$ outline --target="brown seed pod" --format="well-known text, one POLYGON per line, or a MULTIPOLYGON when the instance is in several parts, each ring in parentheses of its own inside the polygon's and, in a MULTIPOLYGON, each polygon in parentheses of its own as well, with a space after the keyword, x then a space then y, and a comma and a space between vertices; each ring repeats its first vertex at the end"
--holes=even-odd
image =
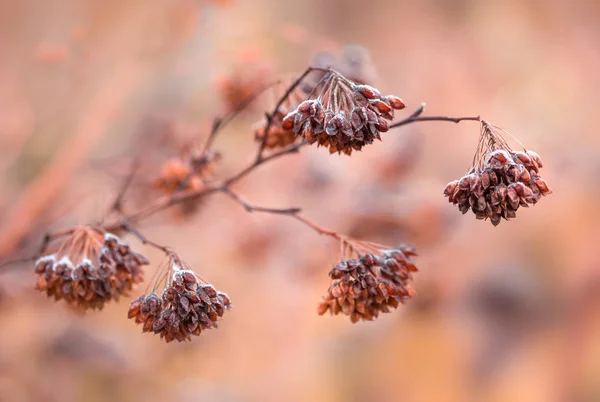
POLYGON ((108 233, 103 234, 101 230, 88 226, 79 226, 74 229, 71 235, 64 240, 56 253, 44 256, 36 261, 35 272, 39 277, 36 283, 36 288, 56 300, 64 300, 69 304, 79 309, 102 309, 106 303, 112 300, 117 300, 122 296, 127 296, 134 286, 143 280, 143 273, 142 266, 149 264, 148 260, 141 255, 134 252, 115 235, 108 233))
POLYGON ((142 295, 130 304, 128 317, 135 320, 137 324, 142 324, 142 331, 157 334, 167 342, 190 340, 192 335, 200 335, 203 330, 218 327, 218 318, 222 317, 225 311, 232 307, 229 296, 222 292, 217 291, 213 286, 202 282, 192 270, 182 268, 186 265, 171 251, 168 266, 162 268, 168 269, 167 275, 168 279, 161 296, 153 292, 147 295, 142 295))
POLYGON ((415 292, 409 287, 412 280, 412 272, 416 272, 417 268, 412 262, 410 257, 416 255, 413 247, 401 246, 395 249, 382 249, 379 254, 368 253, 360 254, 358 259, 349 259, 340 261, 329 273, 333 281, 318 307, 319 316, 329 311, 332 315, 343 314, 348 316, 353 324, 361 320, 368 321, 376 319, 380 314, 389 312, 413 296, 415 292))
POLYGON ((518 152, 510 149, 499 132, 487 123, 483 122, 480 143, 469 174, 449 183, 444 190, 444 194, 450 202, 457 205, 459 210, 464 214, 470 210, 474 213, 477 219, 489 219, 494 226, 498 225, 502 218, 507 219, 514 218, 519 207, 526 207, 536 204, 542 196, 552 193, 546 183, 539 175, 539 169, 542 165, 540 156, 532 151, 518 152))
POLYGON ((378 90, 368 85, 357 85, 334 70, 329 70, 323 78, 324 84, 316 88, 316 98, 303 101, 291 112, 282 119, 282 127, 286 129, 292 129, 296 136, 301 136, 310 143, 314 143, 329 148, 330 153, 344 153, 350 155, 353 150, 360 150, 364 146, 370 144, 376 139, 380 139, 380 133, 389 131, 389 125, 386 120, 393 119, 393 110, 403 109, 404 105, 400 98, 393 96, 382 97, 378 90))

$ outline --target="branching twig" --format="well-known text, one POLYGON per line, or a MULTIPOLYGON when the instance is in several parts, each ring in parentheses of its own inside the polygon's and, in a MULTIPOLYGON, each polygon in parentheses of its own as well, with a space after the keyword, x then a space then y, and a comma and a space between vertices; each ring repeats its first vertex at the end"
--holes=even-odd
POLYGON ((238 194, 234 192, 226 186, 223 186, 221 190, 222 192, 238 203, 242 205, 247 212, 262 212, 275 214, 290 215, 297 214, 302 210, 299 208, 295 208, 279 209, 262 207, 251 204, 245 200, 238 194))
POLYGON ((290 145, 277 152, 271 154, 267 156, 256 160, 249 166, 245 168, 240 172, 225 180, 224 183, 227 186, 237 181, 243 177, 262 164, 280 157, 284 155, 293 153, 297 152, 303 146, 308 144, 308 142, 304 140, 298 143, 290 145))
POLYGON ((59 238, 67 236, 73 233, 75 231, 72 229, 51 233, 47 233, 45 234, 38 250, 33 256, 29 257, 25 257, 13 259, 8 259, 0 263, 0 271, 1 271, 10 266, 16 264, 34 261, 41 257, 47 249, 51 241, 59 238))
POLYGON ((212 125, 211 131, 201 152, 201 155, 207 154, 215 139, 222 129, 238 116, 243 111, 259 97, 263 92, 279 83, 279 81, 267 85, 257 91, 240 102, 235 109, 231 111, 224 116, 215 118, 212 125))
POLYGON ((472 117, 458 117, 436 116, 421 116, 424 110, 425 104, 422 102, 415 112, 408 117, 404 119, 390 125, 389 126, 390 129, 399 127, 408 124, 417 122, 430 121, 444 121, 458 123, 462 121, 468 120, 475 121, 481 121, 480 116, 472 117))
MULTIPOLYGON (((232 110, 224 116, 215 118, 212 125, 210 133, 200 153, 201 157, 206 161, 208 160, 208 156, 211 147, 218 134, 233 120, 251 104, 266 90, 279 83, 278 81, 265 86, 240 102, 234 110, 232 110)), ((178 185, 177 192, 181 191, 187 187, 194 174, 196 174, 203 164, 198 165, 200 166, 195 166, 178 185)))
POLYGON ((264 131, 264 135, 261 142, 259 147, 257 153, 255 160, 255 164, 259 163, 263 158, 263 154, 266 144, 268 137, 269 131, 272 125, 273 119, 279 109, 292 93, 298 86, 311 72, 316 71, 320 71, 327 72, 328 70, 320 68, 314 67, 308 67, 303 74, 298 77, 288 88, 279 100, 274 108, 271 113, 267 113, 265 116, 267 120, 267 123, 264 131))
POLYGON ((344 237, 332 230, 324 228, 312 221, 300 215, 301 209, 297 208, 279 209, 263 207, 254 205, 244 199, 238 194, 234 192, 225 185, 221 190, 221 191, 242 206, 243 206, 246 211, 251 212, 255 211, 292 217, 308 226, 322 235, 324 235, 340 240, 344 237))
MULTIPOLYGON (((217 192, 222 192, 241 205, 249 212, 261 212, 289 216, 305 224, 320 234, 340 240, 344 237, 334 231, 322 227, 301 215, 299 208, 276 209, 256 206, 243 199, 240 195, 231 190, 231 185, 243 178, 263 164, 285 155, 297 152, 302 147, 308 144, 306 140, 290 145, 266 156, 263 155, 269 130, 272 124, 272 120, 279 108, 305 78, 313 71, 329 71, 321 68, 310 67, 293 82, 280 99, 271 113, 266 114, 267 122, 263 139, 258 148, 256 157, 251 164, 220 183, 210 185, 198 190, 181 190, 171 195, 162 197, 151 204, 131 213, 124 214, 121 207, 124 195, 132 180, 136 169, 132 170, 113 205, 113 209, 121 214, 119 220, 101 226, 106 231, 124 230, 140 239, 144 243, 168 253, 168 248, 152 242, 134 228, 132 224, 170 207, 188 201, 196 200, 217 192)), ((464 120, 481 121, 479 117, 421 116, 425 105, 421 104, 409 117, 388 126, 394 128, 422 121, 445 121, 457 123, 464 120)), ((246 100, 237 108, 224 117, 214 121, 211 132, 203 149, 204 154, 208 152, 214 140, 223 127, 232 120, 256 98, 266 87, 246 100)), ((60 236, 60 232, 46 236, 38 255, 44 252, 50 240, 60 236)), ((0 267, 15 262, 32 260, 36 257, 26 259, 4 262, 0 267)))
POLYGON ((128 233, 129 233, 138 238, 144 245, 148 245, 162 251, 166 254, 170 254, 171 250, 169 247, 161 245, 157 243, 150 240, 140 232, 131 225, 128 221, 124 219, 121 223, 121 228, 128 233))
POLYGON ((134 177, 138 170, 140 166, 140 159, 139 154, 133 162, 129 173, 125 179, 115 199, 112 203, 109 212, 123 213, 122 206, 125 194, 131 185, 134 177))

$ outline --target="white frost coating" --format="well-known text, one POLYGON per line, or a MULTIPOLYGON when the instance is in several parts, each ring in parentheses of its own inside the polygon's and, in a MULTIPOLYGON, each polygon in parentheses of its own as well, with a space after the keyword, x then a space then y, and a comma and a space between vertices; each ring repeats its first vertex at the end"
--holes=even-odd
POLYGON ((501 149, 499 150, 494 151, 490 154, 490 158, 501 154, 507 159, 505 160, 510 160, 512 159, 510 155, 507 151, 501 149))
POLYGON ((233 306, 231 302, 231 299, 227 293, 223 292, 217 291, 217 296, 224 296, 229 300, 229 304, 224 306, 225 309, 231 309, 233 306))
POLYGON ((73 264, 68 256, 64 256, 58 261, 57 265, 60 264, 66 265, 69 267, 73 268, 73 264))
POLYGON ((50 254, 52 255, 46 255, 39 258, 36 262, 36 263, 47 262, 52 262, 52 263, 56 262, 56 258, 54 254, 50 254))
POLYGON ((80 263, 79 265, 88 265, 92 267, 93 267, 93 265, 92 261, 87 258, 84 258, 80 263))
POLYGON ((181 276, 185 273, 190 273, 195 276, 196 281, 200 281, 199 280, 194 271, 180 268, 177 264, 172 264, 172 267, 175 271, 172 276, 173 281, 174 280, 176 279, 176 275, 181 275, 181 276))
POLYGON ((105 233, 104 238, 105 241, 112 240, 110 239, 117 241, 115 242, 120 243, 120 238, 115 235, 111 233, 105 233))

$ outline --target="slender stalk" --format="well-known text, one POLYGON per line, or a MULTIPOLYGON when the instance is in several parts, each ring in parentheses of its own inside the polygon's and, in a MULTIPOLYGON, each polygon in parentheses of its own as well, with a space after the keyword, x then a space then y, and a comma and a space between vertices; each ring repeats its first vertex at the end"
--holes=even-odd
POLYGON ((389 127, 390 129, 395 128, 409 124, 418 122, 431 121, 442 121, 458 123, 462 121, 481 121, 480 116, 472 117, 459 117, 437 116, 420 116, 423 112, 425 107, 425 103, 422 103, 413 114, 404 119, 390 125, 389 127))
POLYGON ((42 256, 47 249, 50 243, 54 240, 71 235, 75 232, 74 227, 73 229, 65 230, 52 233, 47 233, 45 234, 38 250, 33 256, 29 257, 18 258, 12 259, 8 259, 0 263, 0 271, 12 265, 28 262, 36 260, 42 256))
POLYGON ((328 236, 338 240, 342 240, 342 236, 338 233, 332 230, 323 227, 305 217, 300 215, 301 209, 299 208, 278 209, 272 208, 268 208, 254 205, 247 201, 240 195, 236 193, 229 188, 224 186, 221 191, 243 207, 247 212, 261 212, 287 216, 291 217, 301 222, 314 230, 319 234, 328 236))
POLYGON ((326 72, 330 71, 321 68, 313 67, 308 67, 303 74, 298 77, 288 88, 284 94, 281 97, 273 109, 271 113, 266 114, 267 124, 265 128, 264 135, 261 142, 259 147, 257 153, 255 160, 255 164, 260 162, 264 158, 263 154, 266 144, 268 137, 269 131, 272 125, 273 119, 279 109, 287 99, 298 86, 311 72, 316 71, 321 71, 326 72))
MULTIPOLYGON (((118 220, 102 225, 102 229, 110 232, 114 231, 123 230, 135 236, 144 243, 168 253, 168 248, 150 241, 131 225, 168 208, 188 201, 197 200, 216 192, 221 192, 244 207, 247 212, 262 212, 289 216, 303 223, 319 233, 340 240, 344 239, 341 235, 334 231, 322 227, 301 215, 299 208, 274 209, 253 205, 231 190, 230 186, 248 175, 261 165, 286 155, 298 152, 300 148, 309 144, 306 140, 290 145, 278 151, 265 156, 263 155, 269 131, 272 125, 274 116, 281 106, 303 80, 313 71, 331 72, 332 70, 308 67, 287 89, 277 103, 272 112, 266 114, 267 122, 263 139, 259 146, 254 161, 249 165, 220 183, 208 186, 198 190, 180 190, 171 195, 159 198, 149 205, 127 214, 123 213, 121 206, 126 190, 130 185, 137 167, 135 163, 130 174, 126 179, 113 205, 113 210, 121 214, 118 220)), ((389 126, 389 128, 395 128, 409 124, 426 121, 444 121, 457 123, 466 120, 481 121, 479 116, 473 117, 422 116, 425 104, 421 104, 410 116, 389 126)), ((216 137, 223 127, 240 114, 267 86, 257 93, 247 99, 237 108, 222 118, 215 119, 211 132, 203 149, 204 154, 209 151, 216 137)), ((45 251, 50 241, 72 232, 73 231, 59 232, 46 235, 39 250, 34 257, 8 261, 0 264, 0 268, 13 263, 34 260, 45 251)))
POLYGON ((154 248, 158 249, 162 251, 167 255, 171 255, 171 250, 168 246, 163 246, 157 243, 150 240, 140 232, 136 229, 128 222, 124 219, 121 223, 121 228, 127 232, 138 238, 144 245, 148 245, 154 248))

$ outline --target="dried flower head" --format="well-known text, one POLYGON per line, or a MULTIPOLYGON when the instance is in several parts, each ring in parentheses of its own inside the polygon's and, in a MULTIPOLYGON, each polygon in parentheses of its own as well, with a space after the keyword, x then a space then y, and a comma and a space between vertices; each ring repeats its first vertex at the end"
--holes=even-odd
POLYGON ((218 328, 218 318, 223 316, 224 312, 232 307, 228 295, 218 291, 211 285, 202 282, 193 271, 187 268, 175 253, 169 252, 168 263, 164 278, 159 277, 152 290, 149 294, 140 296, 130 304, 128 317, 143 325, 143 332, 152 332, 159 335, 165 342, 191 340, 191 335, 200 335, 203 329, 218 328), (155 292, 156 286, 163 278, 166 283, 160 296, 155 292))
POLYGON ((482 129, 479 144, 471 168, 467 174, 458 180, 448 183, 443 194, 464 214, 471 210, 475 215, 477 219, 489 219, 494 226, 498 225, 502 218, 506 219, 515 218, 518 208, 536 204, 541 197, 553 193, 538 171, 544 165, 538 154, 530 150, 516 151, 512 150, 496 127, 482 120, 482 129))
POLYGON ((64 240, 56 252, 42 257, 37 260, 35 267, 35 273, 39 276, 35 288, 58 300, 64 300, 71 305, 83 309, 102 309, 105 303, 111 300, 118 300, 120 296, 126 296, 135 284, 143 281, 143 275, 142 266, 150 263, 143 255, 134 252, 116 236, 110 233, 104 233, 99 229, 84 225, 75 228, 70 236, 64 240))
POLYGON ((348 316, 353 323, 363 320, 375 320, 380 313, 387 313, 413 296, 416 292, 409 286, 412 279, 412 273, 418 270, 409 257, 416 255, 414 248, 407 246, 400 246, 394 250, 370 243, 360 242, 354 242, 352 245, 358 258, 354 259, 345 259, 340 262, 331 270, 329 274, 333 281, 318 307, 318 313, 322 315, 329 310, 331 314, 337 315, 341 313, 348 316))
POLYGON ((380 133, 388 131, 389 127, 387 120, 393 120, 394 110, 402 110, 405 106, 401 99, 395 96, 382 96, 377 89, 367 85, 359 85, 349 80, 334 70, 329 70, 313 92, 318 94, 316 98, 306 100, 284 118, 281 126, 285 129, 292 129, 296 135, 301 136, 309 142, 328 147, 331 153, 338 152, 350 155, 353 150, 359 150, 364 146, 371 143, 376 139, 380 139, 380 133))
POLYGON ((169 159, 163 164, 160 175, 151 182, 155 188, 167 195, 180 191, 194 191, 203 189, 206 182, 213 178, 216 162, 220 156, 212 151, 201 155, 194 153, 188 156, 183 156, 169 159))

